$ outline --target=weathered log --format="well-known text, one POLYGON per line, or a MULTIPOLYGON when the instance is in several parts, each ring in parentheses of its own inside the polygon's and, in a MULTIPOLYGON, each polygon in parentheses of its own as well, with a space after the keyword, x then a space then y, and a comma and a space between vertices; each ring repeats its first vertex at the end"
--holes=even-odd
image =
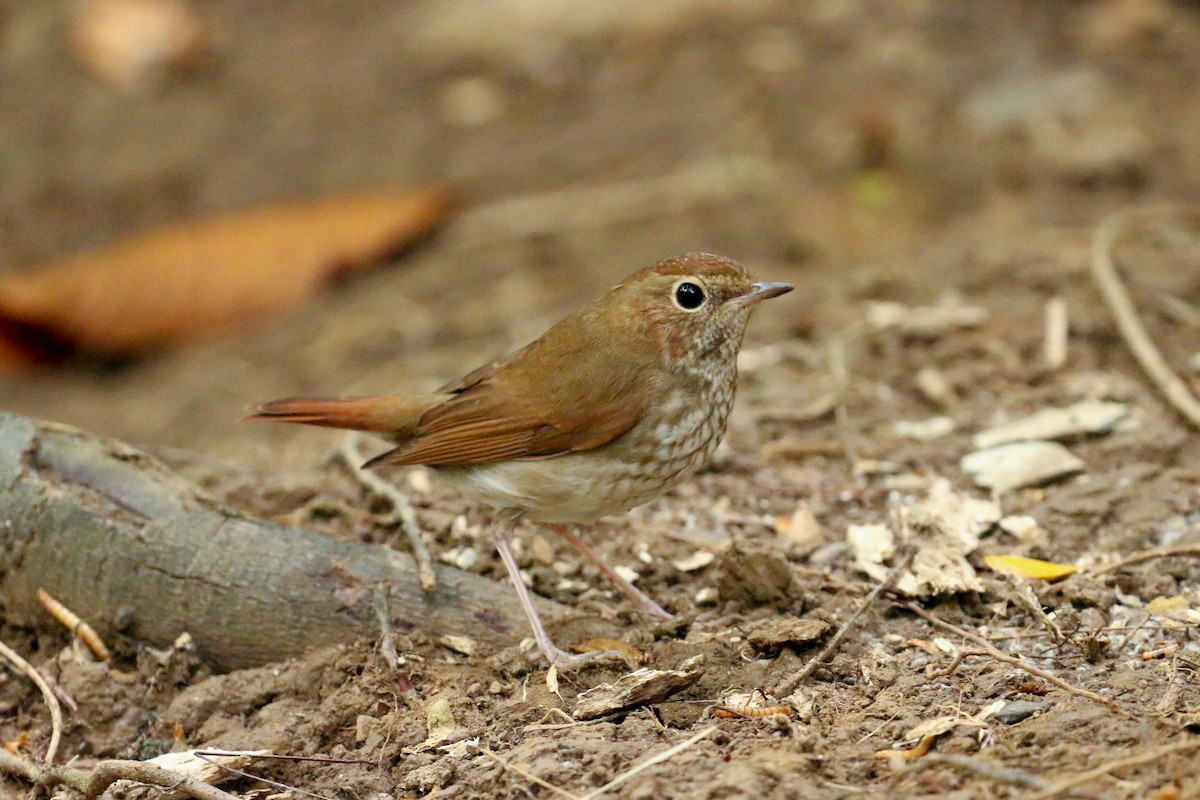
MULTIPOLYGON (((387 547, 336 541, 306 529, 253 519, 208 497, 157 460, 126 445, 65 426, 0 413, 0 601, 7 621, 23 625, 53 625, 37 604, 34 592, 42 586, 106 635, 118 630, 142 642, 162 647, 187 630, 204 657, 218 669, 260 665, 296 655, 309 648, 374 635, 380 626, 372 609, 373 594, 385 589, 394 629, 463 635, 486 641, 516 641, 527 629, 514 593, 493 581, 449 567, 438 567, 438 590, 423 593, 412 558, 387 547)), ((546 601, 543 613, 554 616, 564 608, 546 601)))

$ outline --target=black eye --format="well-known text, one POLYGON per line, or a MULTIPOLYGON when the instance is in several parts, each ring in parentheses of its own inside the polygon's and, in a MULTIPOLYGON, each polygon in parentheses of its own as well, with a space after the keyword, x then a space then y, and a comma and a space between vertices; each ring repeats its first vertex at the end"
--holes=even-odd
POLYGON ((676 287, 675 294, 675 301, 682 308, 686 310, 693 310, 699 308, 705 301, 705 295, 703 289, 695 283, 689 282, 683 282, 676 287))

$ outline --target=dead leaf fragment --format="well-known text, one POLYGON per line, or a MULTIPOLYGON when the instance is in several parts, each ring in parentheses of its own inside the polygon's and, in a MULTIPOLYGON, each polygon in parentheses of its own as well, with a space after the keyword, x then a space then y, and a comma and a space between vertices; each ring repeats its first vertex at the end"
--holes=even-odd
POLYGON ((926 597, 939 594, 982 590, 982 584, 966 557, 976 549, 981 535, 1001 518, 1000 506, 993 501, 973 498, 954 490, 948 480, 940 478, 932 482, 926 498, 895 509, 894 531, 888 524, 849 525, 846 540, 855 555, 857 568, 877 580, 883 580, 888 573, 887 562, 897 550, 898 543, 917 547, 910 566, 895 578, 894 585, 896 590, 913 597, 926 597))
POLYGON ((78 351, 105 356, 135 356, 208 335, 223 328, 241 327, 297 307, 311 298, 328 279, 361 268, 386 255, 397 252, 431 230, 447 214, 452 199, 441 187, 408 192, 380 191, 321 200, 284 203, 155 229, 90 252, 81 253, 27 271, 7 272, 0 277, 0 352, 33 365, 78 351))
POLYGON ((959 463, 963 471, 971 475, 977 485, 992 489, 998 493, 1039 485, 1060 477, 1076 474, 1085 470, 1085 463, 1060 444, 1046 441, 1020 441, 976 451, 963 457, 959 463))
POLYGON ((953 329, 979 327, 989 317, 985 308, 964 303, 960 298, 949 296, 939 299, 933 306, 907 307, 895 302, 873 302, 868 304, 866 311, 866 320, 869 327, 878 331, 894 331, 902 335, 920 338, 936 338, 953 329))
POLYGON ((202 22, 183 0, 85 0, 77 9, 71 33, 74 57, 92 76, 118 90, 129 91, 161 78, 171 69, 190 65, 198 61, 207 49, 208 33, 202 22))
POLYGON ((590 719, 623 710, 661 701, 696 682, 703 673, 700 656, 683 662, 675 670, 660 670, 644 668, 626 675, 613 684, 603 683, 578 695, 574 718, 581 720, 590 719))
POLYGON ((1044 409, 1030 415, 1013 420, 977 433, 972 442, 977 449, 984 449, 1012 442, 1028 440, 1054 440, 1109 432, 1130 414, 1129 406, 1123 403, 1094 400, 1085 400, 1067 407, 1044 409))
POLYGON ((1051 581, 1065 577, 1078 571, 1080 567, 1014 555, 999 554, 985 556, 984 561, 992 570, 1022 578, 1027 578, 1051 581))
POLYGON ((767 619, 747 633, 747 642, 757 652, 766 655, 778 654, 783 648, 806 644, 821 638, 830 628, 829 623, 816 619, 805 619, 792 616, 767 619))

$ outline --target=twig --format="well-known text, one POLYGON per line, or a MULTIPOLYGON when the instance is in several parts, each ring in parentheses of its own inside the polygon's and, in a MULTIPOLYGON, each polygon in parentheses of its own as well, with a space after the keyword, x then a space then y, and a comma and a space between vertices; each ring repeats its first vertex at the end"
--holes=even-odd
POLYGON ((52 616, 86 644, 96 657, 103 662, 111 661, 111 654, 102 639, 88 623, 84 621, 58 600, 51 595, 43 588, 38 587, 36 595, 39 602, 52 616))
MULTIPOLYGON (((240 770, 216 761, 211 758, 201 755, 197 752, 192 752, 196 757, 222 770, 237 776, 246 778, 281 789, 321 800, 331 800, 328 797, 297 787, 240 770)), ((233 797, 222 792, 227 799, 233 797)))
POLYGON ((12 775, 23 778, 31 782, 36 782, 43 772, 45 768, 28 759, 15 754, 3 748, 0 748, 0 773, 12 775))
POLYGON ((958 635, 978 645, 991 657, 1014 666, 1026 672, 1049 682, 1068 692, 1104 705, 1113 711, 1124 716, 1134 716, 1122 708, 1112 699, 1073 685, 1047 671, 1002 652, 993 646, 986 638, 957 627, 931 614, 914 603, 906 603, 905 607, 935 626, 958 635))
POLYGON ((930 754, 915 764, 912 769, 933 765, 947 765, 966 770, 999 782, 1035 789, 1046 789, 1051 785, 1048 781, 1030 773, 989 763, 965 756, 950 754, 930 754))
POLYGON ((1168 755, 1200 749, 1200 738, 1194 738, 1183 742, 1179 742, 1136 755, 1114 760, 1070 778, 1055 782, 1036 794, 1031 796, 1026 800, 1047 800, 1067 792, 1076 787, 1119 770, 1154 762, 1168 755))
POLYGON ((362 437, 356 432, 351 432, 345 437, 340 454, 359 482, 370 491, 387 499, 392 505, 396 518, 408 540, 417 564, 420 583, 426 592, 437 589, 437 580, 432 561, 423 539, 415 514, 406 495, 393 485, 369 470, 361 468, 364 458, 357 447, 362 437))
POLYGON ((650 767, 666 761, 689 748, 719 729, 719 726, 714 725, 703 730, 684 741, 648 759, 596 789, 579 798, 579 800, 591 800, 626 782, 650 767))
POLYGON ((1058 370, 1066 363, 1068 355, 1069 311, 1066 300, 1057 295, 1046 302, 1044 310, 1044 327, 1043 360, 1049 370, 1058 370))
POLYGON ((1132 554, 1116 562, 1089 570, 1086 574, 1090 576, 1096 576, 1119 570, 1123 568, 1156 559, 1175 556, 1200 556, 1200 544, 1186 544, 1151 548, 1132 554))
POLYGON ((61 708, 58 701, 47 681, 37 670, 18 654, 5 644, 0 641, 0 655, 9 660, 16 668, 27 676, 36 684, 49 708, 51 716, 52 728, 50 740, 44 760, 48 764, 52 763, 57 752, 63 726, 61 708))
POLYGON ((1047 615, 1034 591, 1028 583, 1014 575, 1003 574, 1016 599, 1025 606, 1040 622, 1056 643, 1060 644, 1066 641, 1065 635, 1056 622, 1047 615))
POLYGON ((254 751, 242 751, 206 750, 192 752, 199 757, 227 757, 234 756, 244 758, 248 760, 280 760, 306 762, 334 764, 378 766, 375 761, 364 759, 347 758, 320 756, 305 756, 276 754, 254 751))
POLYGON ((501 767, 535 784, 569 800, 580 800, 579 797, 559 787, 520 767, 485 747, 476 745, 475 749, 497 762, 501 767))
POLYGON ((1116 240, 1125 230, 1134 217, 1126 212, 1108 217, 1097 229, 1092 240, 1090 266, 1094 279, 1114 317, 1119 331, 1131 353, 1151 381, 1173 407, 1193 426, 1200 427, 1200 403, 1191 392, 1184 381, 1174 373, 1150 338, 1138 315, 1135 307, 1121 281, 1113 261, 1113 250, 1116 240))
POLYGON ((42 771, 37 780, 39 786, 50 787, 65 783, 80 792, 85 800, 94 800, 102 795, 114 782, 126 780, 167 789, 201 800, 238 800, 235 796, 199 780, 148 762, 128 760, 107 760, 99 762, 89 773, 78 769, 54 768, 42 771))
POLYGON ((821 663, 825 662, 839 646, 857 620, 875 601, 878 597, 894 580, 901 571, 907 568, 915 553, 910 551, 892 568, 884 578, 859 604, 853 613, 842 625, 822 650, 809 660, 806 665, 776 689, 775 694, 782 696, 789 694, 801 683, 809 677, 821 663))
POLYGON ((399 670, 399 658, 395 645, 395 634, 391 624, 386 591, 381 586, 377 585, 374 590, 372 601, 373 609, 380 624, 380 653, 393 673, 399 670))

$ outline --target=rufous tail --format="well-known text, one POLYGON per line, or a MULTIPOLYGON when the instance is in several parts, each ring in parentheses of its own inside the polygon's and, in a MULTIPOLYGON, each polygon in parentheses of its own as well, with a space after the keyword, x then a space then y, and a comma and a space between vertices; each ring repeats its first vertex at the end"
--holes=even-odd
POLYGON ((438 401, 433 395, 412 396, 338 397, 295 397, 255 404, 248 407, 248 420, 266 420, 372 432, 389 436, 401 441, 412 436, 423 413, 438 401))

